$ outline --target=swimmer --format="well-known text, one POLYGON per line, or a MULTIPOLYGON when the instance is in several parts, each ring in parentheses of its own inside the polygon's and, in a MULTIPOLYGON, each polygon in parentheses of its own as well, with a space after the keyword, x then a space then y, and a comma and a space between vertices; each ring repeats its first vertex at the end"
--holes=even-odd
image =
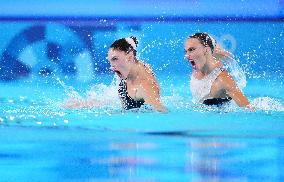
POLYGON ((214 105, 219 106, 230 101, 231 100, 235 101, 238 106, 242 107, 251 108, 248 100, 246 97, 238 87, 236 83, 232 77, 229 73, 223 66, 221 62, 221 58, 227 58, 232 59, 232 54, 223 50, 220 46, 216 44, 215 40, 206 33, 196 33, 187 38, 184 45, 185 51, 185 56, 190 63, 192 67, 192 73, 190 83, 190 88, 191 92, 194 102, 198 103, 202 103, 206 105, 214 105))
MULTIPOLYGON (((127 110, 138 108, 145 104, 152 106, 156 110, 160 112, 167 112, 167 110, 162 104, 160 98, 160 88, 156 78, 153 72, 149 66, 142 62, 136 57, 138 41, 137 41, 136 37, 125 38, 119 39, 113 42, 108 51, 108 59, 110 63, 111 67, 110 69, 119 77, 120 81, 118 90, 118 94, 122 104, 122 107, 127 110)), ((74 100, 69 103, 65 104, 65 107, 71 108, 86 107, 96 107, 99 105, 97 100, 83 100, 74 100)))

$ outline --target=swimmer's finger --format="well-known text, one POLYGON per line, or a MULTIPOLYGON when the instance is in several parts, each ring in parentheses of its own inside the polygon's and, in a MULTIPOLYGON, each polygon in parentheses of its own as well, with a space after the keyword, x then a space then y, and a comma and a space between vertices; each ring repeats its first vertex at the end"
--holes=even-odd
POLYGON ((235 57, 234 56, 231 52, 225 50, 219 47, 215 49, 215 54, 226 57, 231 58, 235 57))
POLYGON ((81 106, 82 100, 81 100, 77 98, 70 98, 66 99, 62 105, 62 107, 67 108, 79 108, 81 106))
POLYGON ((234 59, 234 55, 230 52, 229 51, 225 51, 225 57, 229 58, 230 59, 234 59))
POLYGON ((218 59, 222 59, 227 61, 231 61, 234 60, 234 55, 231 53, 227 51, 219 51, 221 52, 216 51, 214 56, 218 59))

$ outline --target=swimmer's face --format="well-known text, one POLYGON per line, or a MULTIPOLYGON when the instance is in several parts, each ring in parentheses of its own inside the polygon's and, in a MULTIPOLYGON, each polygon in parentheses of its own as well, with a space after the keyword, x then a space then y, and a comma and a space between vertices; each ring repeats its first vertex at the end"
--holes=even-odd
POLYGON ((184 46, 185 52, 185 56, 187 60, 191 63, 193 69, 196 70, 200 70, 203 68, 206 63, 206 59, 205 55, 206 51, 206 47, 200 43, 198 39, 194 38, 190 38, 186 40, 184 46))
POLYGON ((111 67, 110 69, 116 73, 121 79, 126 79, 128 75, 130 70, 130 66, 129 62, 130 56, 126 52, 118 50, 113 49, 109 49, 108 54, 108 59, 110 63, 111 67))

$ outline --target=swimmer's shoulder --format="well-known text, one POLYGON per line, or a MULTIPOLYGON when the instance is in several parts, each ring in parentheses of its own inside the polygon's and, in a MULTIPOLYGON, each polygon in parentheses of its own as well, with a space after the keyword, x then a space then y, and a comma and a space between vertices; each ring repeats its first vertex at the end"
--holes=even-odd
POLYGON ((214 84, 219 87, 226 89, 235 85, 235 82, 233 78, 227 70, 222 68, 222 71, 216 79, 214 84))
POLYGON ((150 78, 155 79, 155 76, 153 71, 150 65, 146 64, 147 63, 140 62, 141 69, 140 72, 141 70, 142 79, 148 79, 150 78))

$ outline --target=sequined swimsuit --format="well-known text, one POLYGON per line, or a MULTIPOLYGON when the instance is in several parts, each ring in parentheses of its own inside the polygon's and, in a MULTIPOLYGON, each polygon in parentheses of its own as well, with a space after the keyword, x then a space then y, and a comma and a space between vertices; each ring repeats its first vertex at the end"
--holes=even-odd
POLYGON ((231 100, 232 99, 231 97, 223 98, 210 98, 209 96, 213 83, 220 74, 222 72, 226 69, 218 67, 211 72, 211 73, 200 80, 197 79, 193 76, 191 76, 190 87, 193 99, 193 102, 198 103, 202 103, 206 105, 216 105, 218 106, 223 104, 231 100))
POLYGON ((138 100, 137 101, 132 98, 128 95, 127 86, 126 80, 124 79, 122 79, 119 85, 118 92, 120 98, 122 102, 123 107, 126 111, 127 110, 135 108, 140 108, 144 103, 145 102, 144 99, 138 100))

